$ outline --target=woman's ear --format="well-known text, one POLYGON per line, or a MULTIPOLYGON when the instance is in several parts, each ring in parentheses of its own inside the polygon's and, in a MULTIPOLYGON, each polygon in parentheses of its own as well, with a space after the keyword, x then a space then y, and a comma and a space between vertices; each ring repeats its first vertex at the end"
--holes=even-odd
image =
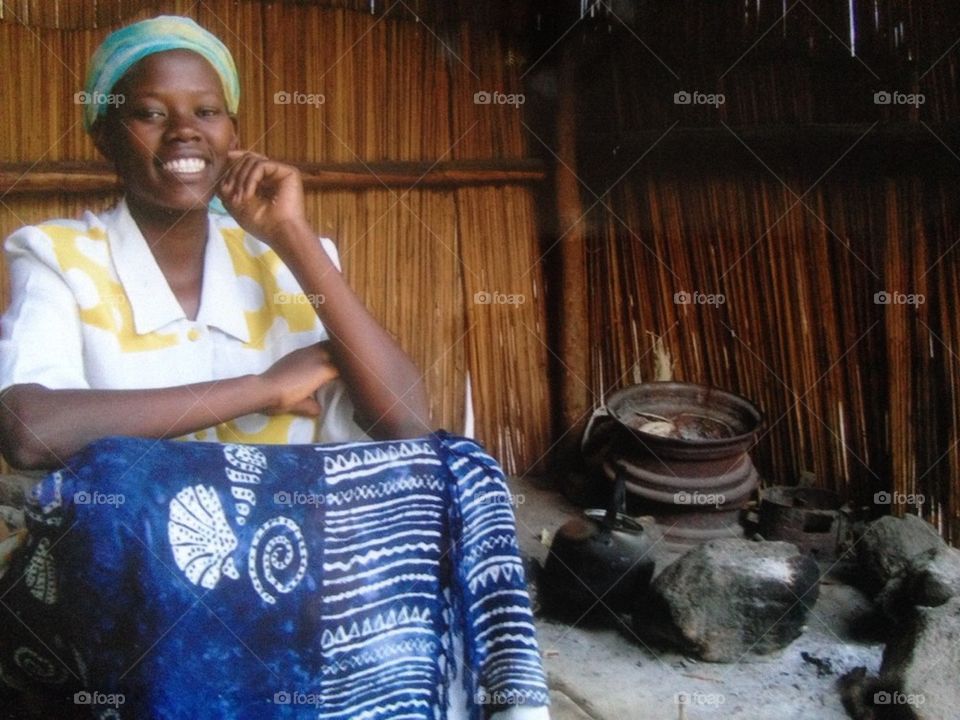
POLYGON ((233 138, 230 144, 230 150, 236 150, 240 148, 239 137, 238 124, 236 116, 231 116, 231 120, 233 125, 233 138))

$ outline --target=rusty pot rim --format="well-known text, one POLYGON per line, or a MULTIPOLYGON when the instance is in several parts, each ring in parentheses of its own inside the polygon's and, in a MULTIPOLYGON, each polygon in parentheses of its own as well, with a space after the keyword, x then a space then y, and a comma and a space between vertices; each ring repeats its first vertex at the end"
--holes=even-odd
POLYGON ((655 381, 631 385, 615 391, 609 395, 604 404, 607 414, 626 430, 637 437, 641 442, 665 448, 692 449, 723 448, 749 442, 754 438, 757 431, 764 422, 763 414, 751 401, 739 394, 711 386, 694 383, 667 381, 655 381), (641 431, 628 424, 618 412, 623 412, 622 406, 637 401, 638 397, 646 394, 669 397, 672 393, 679 398, 705 396, 721 400, 726 405, 748 418, 749 429, 737 435, 725 438, 716 438, 690 439, 666 437, 641 431))

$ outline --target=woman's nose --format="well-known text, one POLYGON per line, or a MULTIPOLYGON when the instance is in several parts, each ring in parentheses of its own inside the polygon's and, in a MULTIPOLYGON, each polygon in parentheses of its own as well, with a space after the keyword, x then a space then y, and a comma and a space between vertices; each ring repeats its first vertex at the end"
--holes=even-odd
POLYGON ((168 117, 168 121, 164 139, 171 140, 179 140, 183 141, 199 139, 199 132, 196 125, 196 119, 192 113, 180 112, 171 112, 168 117))

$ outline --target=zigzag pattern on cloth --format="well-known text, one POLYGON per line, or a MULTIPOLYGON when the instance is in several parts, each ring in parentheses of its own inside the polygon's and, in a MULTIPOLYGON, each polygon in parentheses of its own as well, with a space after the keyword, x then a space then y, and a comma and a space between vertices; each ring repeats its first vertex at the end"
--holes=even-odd
POLYGON ((326 467, 336 469, 335 476, 327 475, 327 501, 322 508, 332 536, 324 556, 325 586, 339 589, 337 594, 323 593, 323 624, 329 626, 322 643, 327 693, 317 716, 323 720, 347 720, 360 716, 357 707, 368 707, 370 720, 400 717, 433 718, 441 715, 424 714, 419 695, 393 693, 399 668, 415 674, 429 667, 439 681, 441 668, 452 664, 448 622, 460 623, 470 659, 464 679, 476 719, 486 714, 480 702, 548 704, 546 685, 537 648, 509 498, 504 479, 492 459, 470 441, 446 441, 437 452, 410 452, 405 463, 397 463, 404 450, 375 456, 381 472, 373 477, 360 454, 343 447, 326 467), (412 645, 422 632, 444 640, 443 648, 412 645), (425 607, 420 598, 401 597, 401 593, 432 594, 436 603, 425 607), (442 588, 450 588, 455 608, 446 601, 442 588), (444 473, 437 473, 433 462, 447 465, 444 473))
POLYGON ((332 535, 324 556, 324 585, 338 590, 337 594, 323 593, 321 648, 325 680, 324 703, 317 716, 325 720, 349 720, 362 715, 372 720, 400 717, 432 717, 438 676, 443 624, 441 559, 449 538, 445 497, 448 493, 448 480, 436 470, 440 462, 434 449, 421 443, 397 443, 377 453, 346 448, 325 459, 326 483, 325 521, 332 535), (414 676, 435 679, 416 693, 407 692, 414 676), (409 594, 428 594, 429 600, 408 598, 409 594))
POLYGON ((438 491, 443 489, 443 481, 436 478, 425 476, 418 477, 414 476, 381 483, 375 482, 365 485, 361 485, 325 494, 326 502, 332 506, 349 506, 356 501, 381 499, 397 494, 397 491, 409 491, 413 490, 438 491))
POLYGON ((472 690, 478 706, 487 703, 502 707, 519 704, 547 705, 548 698, 525 581, 523 566, 517 549, 515 523, 507 489, 502 472, 493 459, 477 449, 473 442, 463 439, 450 439, 449 450, 455 459, 447 462, 457 480, 457 495, 462 526, 453 532, 460 535, 459 554, 456 564, 463 580, 464 622, 473 640, 466 645, 468 666, 483 668, 480 681, 472 690), (508 593, 514 600, 508 606, 502 599, 508 593))

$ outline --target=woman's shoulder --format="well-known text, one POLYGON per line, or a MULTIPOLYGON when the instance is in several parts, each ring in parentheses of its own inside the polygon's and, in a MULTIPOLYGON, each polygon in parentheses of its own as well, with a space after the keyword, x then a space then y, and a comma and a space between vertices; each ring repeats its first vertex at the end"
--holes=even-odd
MULTIPOLYGON (((276 255, 267 243, 244 231, 233 217, 225 214, 210 213, 214 224, 219 230, 227 245, 233 251, 242 253, 250 258, 259 258, 265 255, 272 257, 276 255)), ((319 237, 317 239, 321 246, 336 266, 340 270, 340 259, 336 245, 331 238, 319 237)))
POLYGON ((5 241, 4 248, 8 255, 31 254, 44 258, 51 255, 56 255, 69 249, 97 253, 98 246, 105 247, 107 240, 107 225, 113 209, 100 214, 86 210, 79 219, 61 218, 54 218, 31 225, 24 226, 13 232, 5 241))

